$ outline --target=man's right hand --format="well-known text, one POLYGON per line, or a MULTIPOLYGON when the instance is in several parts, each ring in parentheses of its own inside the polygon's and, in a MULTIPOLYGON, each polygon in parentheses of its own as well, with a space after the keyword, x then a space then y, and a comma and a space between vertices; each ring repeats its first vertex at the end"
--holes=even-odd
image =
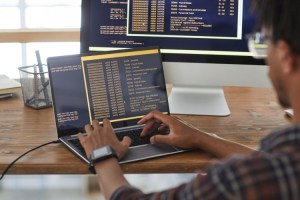
POLYGON ((199 144, 197 142, 197 138, 201 137, 201 131, 169 115, 165 115, 160 112, 155 110, 146 115, 140 120, 139 120, 138 124, 146 124, 140 136, 144 136, 158 128, 159 131, 168 128, 170 131, 168 135, 155 135, 150 138, 151 143, 163 143, 171 145, 176 147, 185 149, 194 148, 199 148, 199 144))
POLYGON ((151 143, 163 143, 171 145, 179 148, 186 149, 201 149, 211 153, 215 155, 220 158, 226 157, 235 153, 242 154, 247 154, 253 152, 254 150, 248 147, 238 143, 224 139, 220 137, 215 134, 207 133, 196 128, 184 122, 169 115, 165 115, 157 111, 152 111, 141 119, 137 124, 146 124, 140 136, 144 136, 150 133, 156 129, 160 130, 168 128, 170 130, 168 135, 155 135, 150 138, 151 143), (163 123, 163 126, 160 125, 163 123))

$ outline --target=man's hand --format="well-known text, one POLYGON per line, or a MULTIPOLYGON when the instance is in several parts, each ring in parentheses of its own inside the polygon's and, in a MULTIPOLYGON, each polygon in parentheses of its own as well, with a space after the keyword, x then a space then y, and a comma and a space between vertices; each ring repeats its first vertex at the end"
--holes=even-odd
POLYGON ((144 136, 149 133, 156 129, 161 130, 168 128, 170 131, 168 135, 155 135, 150 138, 151 143, 165 143, 179 148, 188 149, 190 148, 195 149, 201 149, 211 153, 218 157, 223 158, 234 153, 245 154, 253 152, 253 149, 237 143, 224 139, 220 137, 215 134, 208 133, 200 130, 196 128, 185 122, 175 118, 169 115, 164 115, 158 111, 152 111, 141 119, 137 124, 146 124, 140 136, 144 136), (162 122, 164 124, 161 126, 162 122))
POLYGON ((185 123, 184 123, 173 117, 168 115, 165 115, 158 111, 152 111, 141 119, 137 124, 146 124, 140 136, 144 136, 156 129, 160 131, 168 128, 171 132, 167 135, 155 135, 150 138, 151 143, 164 143, 181 148, 199 148, 199 143, 198 145, 195 138, 199 138, 201 131, 185 123), (161 122, 163 124, 161 127, 161 122))
POLYGON ((116 152, 118 156, 119 160, 120 159, 125 155, 132 140, 128 137, 124 137, 122 141, 120 142, 117 138, 112 127, 110 122, 108 119, 104 119, 103 122, 103 127, 99 125, 99 124, 98 120, 93 120, 92 125, 88 124, 89 125, 85 125, 85 130, 87 134, 87 136, 85 136, 81 133, 77 134, 82 146, 84 147, 87 157, 90 158, 90 156, 93 150, 107 145, 111 146, 116 152))

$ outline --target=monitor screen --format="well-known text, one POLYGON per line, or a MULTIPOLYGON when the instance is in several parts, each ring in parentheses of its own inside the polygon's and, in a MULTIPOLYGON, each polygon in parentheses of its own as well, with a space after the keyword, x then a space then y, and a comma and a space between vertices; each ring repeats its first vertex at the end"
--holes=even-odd
POLYGON ((223 92, 223 86, 249 86, 256 86, 261 83, 267 85, 269 84, 266 74, 263 60, 255 60, 249 52, 246 35, 254 31, 257 17, 251 10, 251 0, 82 0, 81 42, 81 52, 104 51, 147 46, 159 46, 162 54, 163 65, 166 82, 173 85, 169 99, 170 113, 175 114, 218 115, 225 116, 230 114, 223 92), (215 86, 221 90, 216 91, 215 86))
POLYGON ((161 49, 164 61, 173 62, 229 63, 244 64, 263 64, 263 62, 258 60, 254 60, 248 50, 246 35, 253 31, 255 24, 256 17, 250 10, 251 0, 152 0, 83 0, 82 5, 81 48, 82 53, 90 51, 102 51, 145 46, 153 46, 158 45, 161 49))

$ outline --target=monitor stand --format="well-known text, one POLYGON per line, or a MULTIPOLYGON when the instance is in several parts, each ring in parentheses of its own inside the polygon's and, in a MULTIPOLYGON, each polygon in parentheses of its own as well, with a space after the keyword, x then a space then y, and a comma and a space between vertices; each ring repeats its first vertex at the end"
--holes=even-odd
POLYGON ((191 87, 173 86, 172 91, 168 99, 169 100, 170 112, 172 114, 180 114, 201 115, 224 116, 230 115, 230 111, 227 104, 222 87, 191 87))

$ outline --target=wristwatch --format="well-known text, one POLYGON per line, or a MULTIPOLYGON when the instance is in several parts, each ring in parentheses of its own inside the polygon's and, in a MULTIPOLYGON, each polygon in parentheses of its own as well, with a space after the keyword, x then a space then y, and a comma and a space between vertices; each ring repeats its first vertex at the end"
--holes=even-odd
POLYGON ((112 147, 108 146, 104 146, 94 150, 91 155, 90 160, 89 170, 93 173, 95 174, 96 173, 94 167, 95 163, 99 162, 100 161, 108 159, 112 157, 115 157, 118 161, 118 157, 116 153, 112 147))

